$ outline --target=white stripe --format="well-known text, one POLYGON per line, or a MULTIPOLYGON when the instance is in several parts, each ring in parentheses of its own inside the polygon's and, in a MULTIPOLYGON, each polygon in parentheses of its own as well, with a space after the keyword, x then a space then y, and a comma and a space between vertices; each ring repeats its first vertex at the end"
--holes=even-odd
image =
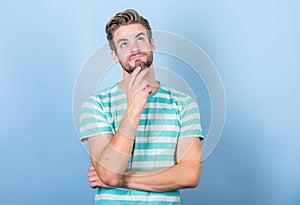
POLYGON ((176 101, 180 103, 184 103, 187 99, 188 98, 177 96, 171 95, 171 96, 166 94, 162 94, 162 93, 158 96, 160 97, 168 99, 171 99, 176 101))
MULTIPOLYGON (((170 104, 157 102, 155 103, 147 103, 145 107, 145 108, 149 108, 153 109, 157 108, 158 109, 164 108, 165 109, 171 109, 175 107, 174 104, 170 104)), ((108 100, 103 100, 103 103, 111 102, 111 106, 112 105, 114 106, 112 107, 121 106, 125 108, 127 107, 127 103, 125 102, 121 104, 117 105, 114 105, 115 101, 115 99, 111 100, 113 99, 106 99, 108 100)))
POLYGON ((114 96, 110 97, 107 97, 103 99, 102 100, 103 103, 107 103, 108 102, 114 103, 116 101, 121 100, 125 98, 126 100, 126 94, 121 94, 119 95, 114 96))
POLYGON ((198 113, 195 113, 191 114, 186 117, 182 120, 182 124, 183 123, 196 118, 199 119, 200 117, 198 113))
POLYGON ((139 201, 143 202, 141 201, 159 201, 174 202, 178 202, 180 201, 180 197, 178 196, 151 196, 147 195, 143 196, 139 195, 122 195, 104 194, 96 194, 95 199, 96 200, 103 200, 101 199, 108 200, 114 200, 139 201))
POLYGON ((92 103, 88 102, 84 102, 81 107, 82 108, 87 108, 94 109, 100 112, 101 112, 100 108, 96 105, 92 103))
POLYGON ((132 165, 132 167, 135 168, 140 168, 151 167, 153 169, 156 167, 169 167, 174 165, 174 162, 172 161, 150 161, 138 162, 134 162, 133 160, 132 165))
POLYGON ((155 155, 159 155, 157 154, 164 155, 173 155, 175 150, 173 149, 138 149, 134 150, 134 155, 149 155, 147 154, 155 155))
POLYGON ((194 130, 194 131, 199 129, 200 131, 201 129, 201 128, 199 124, 191 124, 187 126, 181 128, 181 132, 184 132, 188 130, 194 130))
POLYGON ((107 112, 113 112, 111 113, 115 112, 126 111, 127 105, 125 104, 122 104, 118 105, 113 105, 113 107, 108 107, 110 106, 104 107, 106 113, 107 112))
POLYGON ((191 103, 185 106, 185 110, 187 111, 193 108, 198 108, 198 107, 196 103, 191 103))
MULTIPOLYGON (((177 90, 173 88, 164 86, 164 89, 168 90, 175 94, 179 95, 188 96, 188 95, 181 91, 177 90)), ((186 100, 186 97, 185 98, 186 100)))
POLYGON ((102 127, 107 127, 107 124, 103 123, 90 123, 85 125, 84 125, 80 127, 80 132, 82 132, 86 131, 90 129, 102 127))
POLYGON ((166 109, 170 109, 174 108, 174 104, 170 104, 166 103, 154 102, 156 103, 148 103, 146 104, 146 108, 150 108, 153 109, 158 108, 158 109, 162 108, 166 109))
POLYGON ((89 100, 91 100, 99 103, 100 101, 100 100, 99 96, 93 96, 89 97, 89 100))
POLYGON ((115 85, 110 88, 106 90, 101 90, 99 93, 99 95, 105 95, 109 93, 113 94, 117 92, 119 88, 117 87, 119 86, 115 85))
POLYGON ((175 143, 177 142, 177 138, 175 137, 164 137, 158 136, 160 137, 138 137, 135 139, 137 143, 138 142, 150 142, 157 143, 162 142, 171 143, 175 143))
MULTIPOLYGON (((147 131, 153 131, 157 130, 168 131, 177 131, 179 130, 178 126, 174 125, 148 125, 147 128, 146 132, 147 131)), ((145 131, 145 129, 143 125, 139 125, 138 128, 139 131, 145 131)))
POLYGON ((97 119, 103 121, 105 121, 105 119, 98 115, 93 114, 89 113, 82 113, 80 116, 80 121, 82 121, 84 119, 92 118, 97 119))
POLYGON ((154 113, 150 113, 146 114, 142 114, 141 116, 141 119, 155 119, 153 120, 158 119, 178 119, 177 115, 172 114, 168 114, 154 113))

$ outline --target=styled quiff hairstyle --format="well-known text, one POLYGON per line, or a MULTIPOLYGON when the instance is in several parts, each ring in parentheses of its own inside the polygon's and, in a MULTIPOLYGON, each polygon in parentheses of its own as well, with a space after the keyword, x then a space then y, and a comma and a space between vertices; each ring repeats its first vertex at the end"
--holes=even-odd
POLYGON ((137 13, 136 11, 131 9, 128 9, 126 10, 116 14, 106 25, 106 27, 105 29, 111 50, 112 50, 116 51, 116 47, 113 41, 113 36, 115 31, 120 27, 124 25, 135 24, 141 24, 147 31, 148 38, 149 42, 151 42, 152 34, 151 28, 148 21, 137 13))

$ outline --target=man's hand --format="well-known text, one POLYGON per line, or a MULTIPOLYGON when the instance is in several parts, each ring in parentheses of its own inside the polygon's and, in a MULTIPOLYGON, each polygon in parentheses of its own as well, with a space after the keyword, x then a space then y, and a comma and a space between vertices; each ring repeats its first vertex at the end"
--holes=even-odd
POLYGON ((143 71, 139 65, 133 72, 130 76, 129 79, 126 91, 128 106, 130 106, 135 109, 138 113, 142 113, 146 103, 148 95, 152 93, 151 92, 152 88, 150 86, 150 82, 147 81, 150 81, 144 78, 147 73, 148 73, 149 69, 150 68, 143 69, 143 71))
POLYGON ((100 179, 97 174, 94 167, 92 166, 91 165, 88 169, 88 173, 87 173, 89 184, 90 182, 90 187, 94 189, 94 188, 101 187, 109 188, 109 186, 105 185, 100 179))

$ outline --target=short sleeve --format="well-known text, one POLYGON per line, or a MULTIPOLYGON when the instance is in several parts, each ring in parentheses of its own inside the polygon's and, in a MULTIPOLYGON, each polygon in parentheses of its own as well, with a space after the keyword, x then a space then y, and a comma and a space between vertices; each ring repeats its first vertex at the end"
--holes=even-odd
POLYGON ((101 104, 101 101, 99 96, 93 96, 83 103, 81 107, 80 116, 79 128, 80 130, 80 140, 83 141, 89 138, 98 134, 111 133, 113 133, 109 122, 107 118, 107 116, 101 104))
POLYGON ((180 128, 179 139, 185 137, 199 137, 201 140, 204 139, 202 131, 200 119, 200 115, 197 103, 190 97, 188 97, 186 101, 183 103, 182 108, 180 115, 181 126, 180 128))

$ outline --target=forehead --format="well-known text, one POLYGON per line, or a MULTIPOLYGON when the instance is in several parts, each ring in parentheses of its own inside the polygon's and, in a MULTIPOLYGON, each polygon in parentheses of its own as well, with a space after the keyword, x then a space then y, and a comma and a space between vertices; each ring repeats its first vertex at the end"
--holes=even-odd
POLYGON ((127 38, 131 37, 129 36, 134 36, 141 32, 146 34, 147 36, 147 31, 145 27, 144 27, 140 24, 131 24, 127 25, 123 25, 118 28, 114 33, 114 39, 127 38))

